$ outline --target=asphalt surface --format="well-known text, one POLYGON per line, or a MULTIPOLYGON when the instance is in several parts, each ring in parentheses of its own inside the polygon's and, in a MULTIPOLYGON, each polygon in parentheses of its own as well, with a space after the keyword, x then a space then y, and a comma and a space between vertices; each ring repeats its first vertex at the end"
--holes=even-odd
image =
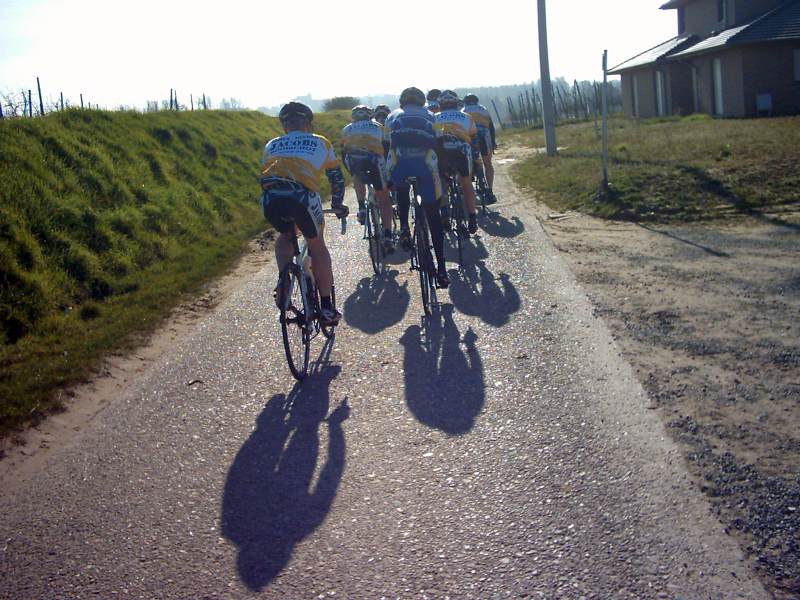
POLYGON ((419 598, 761 598, 767 595, 690 481, 682 459, 606 329, 501 169, 495 186, 501 201, 468 252, 470 267, 458 273, 435 316, 423 321, 417 280, 398 259, 386 278, 372 278, 366 248, 354 220, 345 239, 329 226, 339 302, 346 315, 331 349, 316 338, 312 356, 322 356, 311 379, 296 386, 284 362, 276 311, 269 295, 276 277, 273 264, 248 281, 150 367, 32 475, 0 491, 0 597, 5 598, 419 598))

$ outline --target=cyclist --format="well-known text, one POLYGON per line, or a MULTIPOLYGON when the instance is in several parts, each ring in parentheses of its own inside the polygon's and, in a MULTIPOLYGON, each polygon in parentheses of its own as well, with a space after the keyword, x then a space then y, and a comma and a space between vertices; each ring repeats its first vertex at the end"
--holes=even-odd
POLYGON ((388 116, 391 112, 391 109, 387 105, 383 104, 377 104, 373 111, 373 117, 376 121, 382 125, 384 125, 388 116))
POLYGON ((494 173, 494 169, 492 163, 492 153, 497 148, 496 141, 495 130, 492 119, 487 109, 479 103, 478 97, 474 94, 467 94, 464 98, 464 112, 468 113, 474 118, 478 131, 478 137, 480 153, 483 164, 490 197, 492 203, 496 201, 495 197, 492 191, 494 173))
POLYGON ((388 255, 394 252, 391 228, 393 212, 388 190, 384 152, 385 131, 384 126, 372 119, 373 111, 365 105, 358 105, 351 110, 352 122, 342 130, 343 161, 352 176, 358 202, 358 222, 363 225, 366 217, 366 183, 372 184, 379 205, 384 226, 384 250, 388 255))
MULTIPOLYGON (((345 181, 332 145, 326 138, 312 132, 313 112, 308 106, 297 102, 290 102, 281 108, 279 118, 286 134, 275 138, 266 144, 261 163, 262 209, 265 217, 279 234, 275 247, 276 263, 281 270, 291 261, 296 249, 295 237, 297 228, 305 236, 312 261, 314 275, 321 297, 320 323, 324 326, 334 326, 340 321, 341 313, 332 305, 331 294, 333 282, 331 259, 324 240, 324 217, 319 193, 321 176, 324 171, 330 183, 332 196, 331 205, 338 218, 345 218, 350 210, 343 204, 345 181)), ((281 307, 285 300, 285 290, 276 288, 276 301, 281 307)))
POLYGON ((391 143, 388 160, 389 173, 397 193, 398 209, 401 226, 401 239, 410 237, 408 220, 410 204, 408 177, 415 177, 417 181, 417 190, 421 195, 424 209, 429 225, 438 267, 436 277, 439 287, 447 287, 450 283, 444 256, 444 233, 438 207, 443 196, 438 167, 437 148, 437 133, 434 127, 434 116, 425 108, 426 98, 424 93, 414 86, 404 90, 400 97, 400 107, 391 113, 386 121, 391 143))
POLYGON ((434 89, 429 90, 427 96, 426 95, 427 102, 425 107, 431 112, 435 114, 441 110, 438 100, 441 93, 439 89, 434 88, 434 89))
POLYGON ((440 172, 445 173, 450 167, 457 172, 468 213, 468 229, 471 234, 477 233, 477 217, 475 191, 472 185, 472 178, 473 148, 477 143, 478 131, 472 116, 458 109, 459 97, 453 90, 444 90, 438 99, 441 110, 435 117, 437 130, 441 133, 440 172))

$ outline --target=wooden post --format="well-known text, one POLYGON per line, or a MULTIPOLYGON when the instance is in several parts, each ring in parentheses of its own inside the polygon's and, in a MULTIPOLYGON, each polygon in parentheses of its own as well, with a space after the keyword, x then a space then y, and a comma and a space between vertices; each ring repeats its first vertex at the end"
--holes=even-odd
POLYGON ((44 109, 42 95, 40 81, 38 76, 37 79, 37 86, 39 99, 40 111, 40 115, 43 116, 44 114, 44 109))
POLYGON ((194 111, 193 96, 194 95, 190 94, 190 100, 191 110, 194 111))
POLYGON ((33 117, 32 95, 32 93, 30 89, 28 91, 28 105, 29 117, 33 117))
POLYGON ((179 106, 177 94, 177 90, 175 90, 175 109, 176 111, 179 110, 179 106))
POLYGON ((540 64, 540 75, 543 104, 543 118, 545 133, 547 154, 552 157, 557 154, 557 146, 555 130, 555 124, 556 118, 554 108, 554 101, 550 76, 546 18, 546 0, 537 0, 538 18, 538 33, 540 64))
POLYGON ((63 92, 61 92, 60 95, 60 110, 63 111, 64 111, 64 103, 63 92))
POLYGON ((493 98, 491 100, 495 113, 497 117, 499 126, 500 126, 501 130, 503 129, 503 123, 495 102, 493 98))
POLYGON ((82 109, 84 109, 84 105, 83 96, 81 92, 80 97, 81 110, 82 109))
POLYGON ((0 102, 0 119, 3 119, 4 117, 2 107, 2 102, 0 102))
POLYGON ((603 138, 602 142, 603 154, 603 192, 607 197, 608 187, 608 122, 607 118, 608 114, 607 97, 607 50, 604 50, 602 63, 603 69, 602 105, 603 117, 603 138))

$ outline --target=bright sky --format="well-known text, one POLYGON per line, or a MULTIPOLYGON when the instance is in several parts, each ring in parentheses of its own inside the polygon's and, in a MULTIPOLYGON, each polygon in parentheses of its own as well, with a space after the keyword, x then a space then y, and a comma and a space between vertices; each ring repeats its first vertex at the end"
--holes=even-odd
MULTIPOLYGON (((144 106, 147 100, 168 99, 170 88, 177 88, 182 104, 204 92, 215 100, 234 97, 251 107, 275 105, 309 92, 316 98, 394 93, 410 85, 445 88, 522 83, 539 79, 536 0, 435 1, 379 2, 375 0, 227 0, 220 2, 169 0, 0 0, 0 92, 36 88, 36 75, 41 78, 44 94, 56 98, 60 91, 76 102, 81 92, 87 100, 111 108, 121 104, 144 106)), ((602 79, 602 50, 608 49, 610 67, 677 34, 676 12, 657 9, 666 0, 548 0, 548 24, 551 76, 571 79, 602 79)))

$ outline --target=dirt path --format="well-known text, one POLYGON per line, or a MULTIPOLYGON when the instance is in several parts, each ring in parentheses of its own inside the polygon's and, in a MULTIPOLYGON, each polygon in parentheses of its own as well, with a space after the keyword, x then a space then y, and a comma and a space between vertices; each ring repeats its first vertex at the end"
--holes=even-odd
POLYGON ((800 592, 800 341, 800 218, 787 215, 683 227, 610 222, 576 214, 559 219, 543 206, 530 205, 593 304, 596 315, 604 319, 671 432, 681 444, 698 487, 706 493, 726 530, 736 537, 779 597, 796 597, 800 592))
POLYGON ((501 597, 764 598, 766 593, 689 478, 682 459, 630 367, 539 225, 501 170, 496 188, 502 201, 471 246, 468 268, 452 273, 455 280, 435 318, 422 320, 416 278, 400 263, 380 281, 370 276, 364 245, 355 226, 345 239, 329 234, 337 273, 337 289, 347 318, 329 355, 320 355, 313 378, 294 386, 285 366, 276 314, 267 292, 276 276, 272 263, 244 282, 127 382, 69 443, 50 450, 42 464, 0 495, 0 598, 158 597, 181 598, 319 597, 476 598, 501 597))

